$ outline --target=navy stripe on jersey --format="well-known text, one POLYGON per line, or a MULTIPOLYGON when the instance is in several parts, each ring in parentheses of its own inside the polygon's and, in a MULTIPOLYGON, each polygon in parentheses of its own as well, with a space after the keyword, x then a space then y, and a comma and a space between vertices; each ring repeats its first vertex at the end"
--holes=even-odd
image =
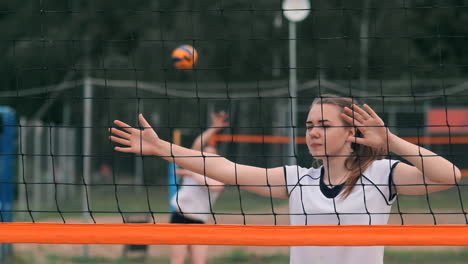
POLYGON ((344 184, 336 185, 334 187, 330 188, 324 183, 324 167, 321 168, 320 179, 320 189, 323 195, 328 198, 336 198, 340 193, 343 188, 344 184))
POLYGON ((397 195, 396 190, 396 186, 393 180, 393 173, 394 169, 399 163, 400 162, 396 162, 396 163, 392 165, 390 172, 389 179, 389 201, 391 202, 397 195))

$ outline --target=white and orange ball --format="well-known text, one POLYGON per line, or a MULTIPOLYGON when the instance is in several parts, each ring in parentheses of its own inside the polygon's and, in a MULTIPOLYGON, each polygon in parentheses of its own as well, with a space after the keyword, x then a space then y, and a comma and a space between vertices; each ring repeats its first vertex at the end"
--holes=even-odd
POLYGON ((195 48, 189 45, 182 45, 178 47, 172 52, 172 59, 174 66, 178 69, 189 69, 193 68, 198 58, 198 53, 195 48))

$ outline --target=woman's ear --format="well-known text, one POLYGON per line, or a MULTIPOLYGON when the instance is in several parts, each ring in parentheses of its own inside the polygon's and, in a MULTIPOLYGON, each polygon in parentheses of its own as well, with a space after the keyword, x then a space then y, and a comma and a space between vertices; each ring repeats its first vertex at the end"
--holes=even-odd
POLYGON ((348 133, 348 137, 355 137, 357 133, 357 129, 354 127, 349 127, 348 133))
MULTIPOLYGON (((360 132, 357 128, 353 127, 352 126, 349 133, 350 135, 350 137, 361 137, 361 133, 360 132)), ((353 142, 351 142, 351 152, 355 152, 358 151, 360 145, 353 142)))

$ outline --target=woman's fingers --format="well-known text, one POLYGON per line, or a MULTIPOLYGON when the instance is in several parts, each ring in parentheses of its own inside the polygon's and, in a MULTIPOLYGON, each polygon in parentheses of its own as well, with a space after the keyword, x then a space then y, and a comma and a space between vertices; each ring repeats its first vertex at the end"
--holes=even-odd
POLYGON ((362 117, 357 117, 356 114, 353 118, 352 114, 352 110, 348 108, 348 109, 345 108, 346 113, 341 113, 342 117, 346 122, 355 126, 363 126, 362 121, 363 123, 362 117), (351 111, 351 113, 348 112, 351 111))
POLYGON ((139 121, 143 128, 143 129, 152 128, 145 118, 144 118, 143 114, 139 114, 139 121))
POLYGON ((130 133, 132 133, 133 129, 131 126, 119 120, 115 120, 114 123, 115 124, 125 130, 130 133))
POLYGON ((223 112, 216 112, 211 114, 211 122, 213 127, 221 128, 222 127, 229 126, 229 125, 227 121, 228 117, 228 115, 226 112, 222 111, 223 112))
POLYGON ((228 114, 225 112, 223 111, 219 113, 222 119, 225 120, 228 118, 228 114))
POLYGON ((121 152, 128 153, 133 153, 132 149, 127 147, 114 147, 114 150, 121 152))
POLYGON ((365 111, 357 105, 355 104, 352 105, 352 110, 353 110, 362 116, 363 119, 366 120, 370 118, 371 116, 365 111))
POLYGON ((365 138, 350 136, 347 140, 348 142, 355 143, 362 145, 366 145, 366 143, 365 138))
POLYGON ((122 145, 130 146, 131 145, 129 140, 114 136, 110 136, 110 139, 114 142, 118 143, 122 145))
POLYGON ((131 135, 130 134, 123 131, 119 129, 115 128, 112 128, 108 130, 113 134, 122 138, 129 139, 131 135))
POLYGON ((371 117, 376 118, 380 118, 377 114, 369 105, 365 104, 364 103, 364 107, 370 115, 371 117))
MULTIPOLYGON (((143 144, 141 137, 145 134, 144 130, 137 129, 133 128, 127 124, 119 120, 115 120, 114 123, 120 128, 110 128, 109 130, 111 133, 110 140, 116 143, 123 145, 123 147, 114 147, 114 150, 127 153, 139 153, 143 151, 143 144)), ((141 113, 138 118, 140 123, 144 129, 151 128, 151 127, 141 113)))

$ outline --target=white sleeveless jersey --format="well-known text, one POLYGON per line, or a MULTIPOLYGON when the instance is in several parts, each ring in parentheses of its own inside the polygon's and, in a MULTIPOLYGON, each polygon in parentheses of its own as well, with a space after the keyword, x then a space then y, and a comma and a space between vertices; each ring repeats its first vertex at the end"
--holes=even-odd
MULTIPOLYGON (((219 196, 220 192, 209 191, 207 186, 196 181, 193 177, 189 176, 185 176, 182 182, 182 186, 175 195, 171 198, 171 205, 179 212, 186 216, 199 220, 206 222, 212 215, 212 209, 215 202, 219 196)), ((200 176, 204 177, 203 175, 200 176)))
MULTIPOLYGON (((317 169, 311 168, 304 168, 297 166, 285 166, 285 174, 289 196, 290 225, 382 225, 387 224, 391 207, 396 195, 393 189, 392 172, 398 161, 385 159, 374 161, 358 180, 350 195, 343 200, 342 195, 343 184, 330 188, 323 183, 323 167, 317 169)), ((383 263, 384 246, 366 246, 362 247, 348 246, 331 246, 327 247, 311 246, 291 247, 290 264, 314 263, 327 264, 374 264, 383 263)))

